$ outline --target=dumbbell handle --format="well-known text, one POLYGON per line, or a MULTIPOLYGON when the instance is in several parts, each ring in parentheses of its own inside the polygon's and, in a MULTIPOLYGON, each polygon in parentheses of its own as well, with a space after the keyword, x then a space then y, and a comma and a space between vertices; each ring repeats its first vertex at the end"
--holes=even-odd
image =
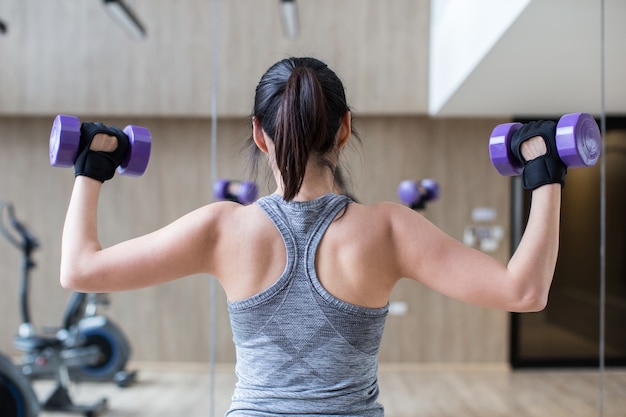
POLYGON ((244 186, 242 181, 229 181, 227 186, 225 190, 225 194, 229 197, 232 198, 236 198, 239 194, 240 192, 244 191, 244 186))
POLYGON ((115 150, 118 145, 116 137, 108 135, 103 133, 100 133, 93 136, 92 142, 90 146, 90 150, 104 152, 111 152, 115 150))
POLYGON ((235 201, 244 204, 249 204, 256 200, 258 192, 257 186, 253 182, 245 181, 226 180, 222 179, 215 182, 214 185, 214 194, 218 199, 235 201))
POLYGON ((426 201, 431 201, 437 199, 439 195, 439 187, 436 181, 429 179, 424 179, 419 181, 405 180, 400 183, 398 187, 398 195, 400 199, 405 205, 412 206, 416 204, 423 203, 426 201))
POLYGON ((539 136, 535 137, 523 142, 520 147, 520 152, 524 159, 528 161, 546 154, 547 150, 546 144, 543 138, 539 136))

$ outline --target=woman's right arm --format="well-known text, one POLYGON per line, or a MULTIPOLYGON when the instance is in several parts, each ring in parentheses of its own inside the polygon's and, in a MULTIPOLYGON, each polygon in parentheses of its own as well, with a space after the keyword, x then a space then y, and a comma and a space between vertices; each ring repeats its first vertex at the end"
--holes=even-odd
POLYGON ((63 287, 77 291, 88 292, 106 292, 133 289, 155 285, 197 273, 212 273, 217 261, 212 255, 220 232, 220 218, 228 213, 228 203, 216 203, 202 207, 184 216, 170 224, 152 233, 122 242, 103 249, 98 237, 97 207, 101 183, 88 177, 78 176, 75 181, 63 230, 60 280, 63 287))

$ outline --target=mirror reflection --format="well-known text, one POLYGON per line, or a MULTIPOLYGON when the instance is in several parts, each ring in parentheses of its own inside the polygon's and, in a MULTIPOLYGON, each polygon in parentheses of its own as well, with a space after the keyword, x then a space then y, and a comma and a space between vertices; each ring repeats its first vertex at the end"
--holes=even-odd
MULTIPOLYGON (((73 176, 47 166, 47 138, 52 118, 61 111, 121 126, 131 123, 150 127, 154 137, 154 153, 148 170, 140 181, 120 181, 106 187, 101 217, 107 244, 151 230, 212 199, 211 170, 215 168, 220 178, 246 180, 246 160, 238 150, 249 128, 250 100, 259 77, 268 64, 288 55, 314 55, 329 63, 345 82, 356 125, 365 143, 362 153, 347 153, 349 193, 364 204, 397 199, 396 188, 401 181, 431 178, 439 183, 438 197, 420 209, 427 218, 461 242, 468 230, 496 230, 498 238, 474 246, 503 262, 509 258, 530 203, 517 181, 497 175, 485 150, 492 127, 511 120, 556 119, 562 114, 581 111, 606 120, 606 305, 600 305, 600 200, 601 166, 569 170, 563 197, 561 253, 547 309, 539 313, 513 314, 463 305, 412 283, 401 281, 391 298, 393 315, 387 319, 380 355, 381 400, 388 416, 594 416, 603 406, 607 417, 621 417, 626 406, 626 333, 623 329, 626 311, 624 196, 626 88, 624 56, 626 7, 622 0, 596 1, 518 0, 506 2, 451 0, 298 0, 287 6, 299 27, 283 32, 280 0, 217 0, 221 13, 215 21, 211 1, 128 0, 127 4, 141 25, 132 37, 106 13, 119 6, 117 1, 7 0, 0 3, 0 42, 4 57, 0 72, 0 200, 9 200, 42 243, 29 294, 36 325, 54 326, 69 297, 58 285, 60 234, 73 176), (215 151, 210 148, 212 75, 217 68, 219 139, 215 151), (599 385, 600 310, 606 311, 606 374, 599 385), (606 45, 600 44, 601 7, 605 7, 606 45), (606 50, 606 84, 601 88, 601 50, 606 50), (443 24, 441 45, 436 43, 435 24, 443 24), (462 46, 447 60, 439 53, 453 50, 455 41, 462 46), (213 61, 212 42, 219 43, 218 63, 213 61), (488 213, 489 220, 475 221, 474 213, 488 213), (119 209, 118 201, 131 202, 132 209, 119 209), (600 104, 604 94, 606 115, 600 104)), ((150 289, 110 294, 111 303, 106 312, 122 327, 132 346, 132 369, 138 369, 139 385, 120 391, 110 382, 80 388, 93 397, 109 396, 121 413, 173 415, 181 411, 152 399, 188 404, 187 415, 204 415, 211 408, 220 416, 228 406, 234 383, 234 350, 224 294, 218 291, 214 318, 207 305, 209 281, 194 278, 150 289), (218 364, 215 384, 211 384, 210 360, 218 364)), ((22 355, 13 342, 19 327, 19 253, 0 241, 0 283, 2 287, 0 351, 18 364, 22 355)), ((47 393, 54 381, 35 381, 37 389, 47 393)), ((261 179, 258 196, 273 191, 261 179)))

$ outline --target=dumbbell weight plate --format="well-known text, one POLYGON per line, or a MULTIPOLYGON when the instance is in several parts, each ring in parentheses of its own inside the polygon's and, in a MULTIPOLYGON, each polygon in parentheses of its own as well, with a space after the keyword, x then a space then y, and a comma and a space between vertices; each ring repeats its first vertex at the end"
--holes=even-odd
POLYGON ((416 181, 404 180, 399 184, 397 192, 400 200, 404 205, 410 206, 418 202, 421 198, 422 194, 420 190, 416 181))
POLYGON ((426 191, 426 197, 428 201, 433 201, 439 198, 440 192, 439 184, 435 180, 427 178, 422 180, 420 184, 426 191))
POLYGON ((238 189, 236 194, 239 202, 245 205, 253 202, 257 199, 258 189, 254 182, 246 181, 242 181, 244 182, 239 183, 238 189))
POLYGON ((70 167, 74 165, 76 158, 80 142, 80 132, 81 124, 79 119, 73 116, 63 115, 57 115, 54 120, 51 131, 49 145, 49 152, 50 164, 55 167, 70 167))
POLYGON ((228 200, 229 198, 227 191, 230 181, 224 179, 220 179, 220 180, 215 181, 213 185, 213 192, 216 199, 221 200, 228 200))
POLYGON ((143 127, 130 125, 124 128, 124 133, 128 136, 130 143, 129 151, 127 153, 123 161, 117 169, 120 174, 128 176, 141 176, 147 168, 151 151, 151 136, 149 130, 143 127))
POLYGON ((559 156, 566 166, 574 168, 577 167, 592 166, 598 161, 601 147, 601 134, 598 126, 594 118, 590 115, 586 113, 573 113, 562 116, 557 124, 556 137, 556 143, 559 156))
POLYGON ((489 146, 490 159, 493 165, 500 174, 504 176, 513 176, 520 175, 523 170, 523 165, 515 158, 510 149, 510 141, 512 136, 517 130, 523 126, 521 123, 506 123, 495 126, 490 137, 489 146))
POLYGON ((245 205, 253 202, 256 200, 258 193, 258 187, 254 182, 246 181, 232 181, 221 179, 214 182, 213 188, 214 196, 219 200, 232 200, 245 205))

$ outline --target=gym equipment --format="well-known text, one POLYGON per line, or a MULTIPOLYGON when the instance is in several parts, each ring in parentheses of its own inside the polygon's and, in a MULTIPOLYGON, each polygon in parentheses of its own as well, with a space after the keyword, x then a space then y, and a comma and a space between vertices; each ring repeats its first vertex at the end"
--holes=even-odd
POLYGON ((221 179, 214 182, 213 188, 215 197, 220 200, 225 200, 237 202, 246 205, 255 201, 258 194, 258 187, 254 182, 246 181, 237 181, 221 179))
MULTIPOLYGON (((81 123, 77 117, 59 114, 55 118, 51 130, 49 146, 50 156, 50 165, 57 167, 69 167, 73 166, 76 160, 81 138, 81 123)), ((147 168, 151 150, 151 136, 148 128, 132 125, 128 125, 123 130, 129 139, 130 147, 128 152, 117 170, 119 174, 129 176, 139 176, 143 174, 147 168)))
POLYGON ((89 405, 75 405, 69 395, 69 385, 71 381, 93 380, 98 381, 113 380, 121 387, 127 386, 135 379, 135 373, 127 373, 124 368, 130 355, 130 347, 127 340, 117 326, 104 316, 96 314, 96 305, 102 301, 95 298, 97 294, 92 295, 73 293, 65 312, 61 327, 42 333, 37 332, 31 320, 28 297, 30 284, 30 271, 36 266, 31 253, 40 246, 37 238, 16 218, 12 204, 0 202, 0 231, 8 241, 21 250, 23 255, 20 297, 21 323, 13 345, 24 353, 20 364, 16 366, 24 377, 30 380, 49 378, 56 378, 56 385, 49 397, 42 404, 42 410, 74 412, 94 416, 105 410, 107 406, 106 398, 89 405), (10 225, 11 231, 4 225, 7 220, 10 225))
MULTIPOLYGON (((589 113, 572 113, 562 116, 558 121, 556 131, 556 141, 558 153, 561 160, 567 167, 574 168, 595 165, 599 158, 601 147, 601 136, 599 128, 595 120, 589 113)), ((524 124, 515 122, 502 124, 495 127, 491 134, 489 144, 490 160, 498 172, 504 176, 512 176, 521 175, 523 168, 523 163, 514 156, 510 148, 511 137, 524 124)))
POLYGON ((419 181, 405 180, 400 183, 397 190, 399 199, 406 205, 413 209, 413 210, 424 209, 426 202, 433 201, 439 198, 440 192, 439 184, 434 179, 424 179, 419 181))
MULTIPOLYGON (((127 387, 135 381, 136 371, 128 372, 124 370, 132 350, 122 331, 108 318, 98 314, 98 305, 108 305, 108 294, 89 294, 73 292, 65 310, 61 327, 55 330, 58 337, 63 339, 71 335, 80 340, 82 347, 97 346, 99 350, 98 360, 92 363, 86 363, 69 370, 74 379, 84 381, 114 381, 119 387, 127 387)), ((39 245, 33 234, 15 218, 12 204, 7 204, 6 209, 10 221, 15 231, 21 237, 20 242, 4 226, 4 220, 0 225, 0 230, 14 245, 23 251, 23 272, 21 293, 22 323, 19 334, 34 334, 34 328, 31 323, 28 301, 30 270, 36 266, 31 254, 39 245)), ((22 360, 22 370, 25 375, 34 378, 46 378, 54 376, 55 368, 45 357, 42 352, 25 349, 26 354, 22 360)), ((23 343, 18 337, 16 343, 23 343)))
POLYGON ((98 305, 108 306, 110 302, 107 293, 87 293, 73 292, 64 314, 63 329, 78 328, 78 332, 84 346, 97 346, 100 351, 99 359, 97 362, 71 368, 70 373, 72 380, 81 381, 106 382, 112 381, 118 386, 122 388, 128 387, 136 381, 137 371, 126 371, 125 367, 131 355, 132 349, 122 330, 108 318, 98 313, 98 305))
POLYGON ((40 406, 36 395, 29 381, 11 361, 4 355, 0 354, 0 415, 8 417, 34 417, 38 415, 40 411, 40 406))

